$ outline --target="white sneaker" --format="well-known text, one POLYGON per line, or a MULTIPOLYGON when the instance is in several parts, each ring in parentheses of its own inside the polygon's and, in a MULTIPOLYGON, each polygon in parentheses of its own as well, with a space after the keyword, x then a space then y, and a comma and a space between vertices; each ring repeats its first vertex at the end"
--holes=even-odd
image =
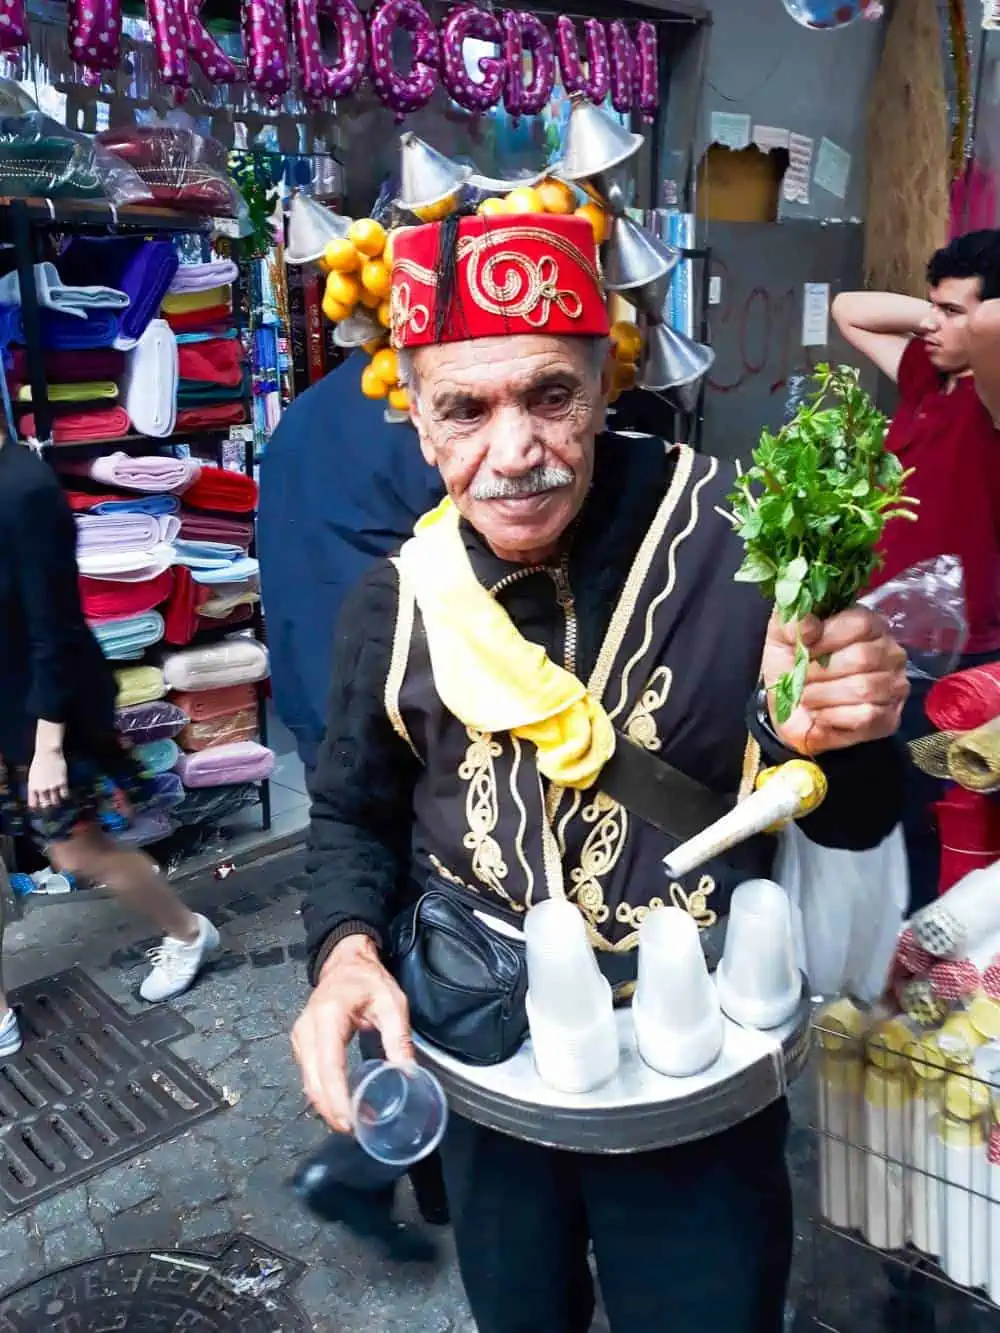
POLYGON ((150 1002, 162 1002, 181 994, 189 989, 203 965, 207 954, 219 948, 220 938, 214 925, 204 916, 198 915, 199 933, 195 941, 189 943, 167 936, 159 946, 148 953, 153 969, 140 986, 139 992, 142 998, 150 1002))
POLYGON ((17 1017, 14 1011, 9 1009, 0 1025, 0 1058, 13 1055, 21 1048, 22 1040, 17 1017))

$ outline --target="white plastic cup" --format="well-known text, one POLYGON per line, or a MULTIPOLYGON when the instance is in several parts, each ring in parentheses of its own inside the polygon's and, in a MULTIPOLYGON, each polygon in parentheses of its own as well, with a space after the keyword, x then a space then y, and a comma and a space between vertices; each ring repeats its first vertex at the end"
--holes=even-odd
POLYGON ((535 1065, 540 1078, 551 1087, 565 1093, 582 1094, 602 1085, 612 1078, 618 1070, 620 1058, 617 1021, 614 1012, 610 984, 602 977, 603 1003, 595 1021, 586 1026, 572 1027, 552 1021, 534 1006, 529 988, 526 1007, 535 1065))
POLYGON ((369 1060, 352 1071, 349 1080, 351 1099, 351 1123, 357 1143, 374 1159, 387 1165, 408 1168, 428 1156, 439 1146, 447 1125, 448 1109, 443 1089, 434 1075, 416 1065, 398 1065, 381 1060, 369 1060))
POLYGON ((525 919, 524 928, 529 993, 533 1010, 547 1025, 574 1030, 587 1030, 600 1022, 609 1006, 608 988, 588 940, 582 915, 572 903, 561 899, 548 899, 531 908, 525 919))
POLYGON ((674 1077, 686 1077, 702 1071, 716 1061, 723 1046, 724 1028, 719 999, 709 975, 696 924, 688 913, 676 907, 662 907, 649 912, 639 928, 638 984, 633 1003, 633 1017, 639 1053, 645 1063, 662 1074, 674 1077))
POLYGON ((716 983, 723 1012, 742 1026, 768 1031, 787 1021, 797 1010, 801 997, 802 981, 797 962, 791 908, 787 893, 773 881, 761 879, 745 882, 732 895, 723 956, 716 973, 716 983))

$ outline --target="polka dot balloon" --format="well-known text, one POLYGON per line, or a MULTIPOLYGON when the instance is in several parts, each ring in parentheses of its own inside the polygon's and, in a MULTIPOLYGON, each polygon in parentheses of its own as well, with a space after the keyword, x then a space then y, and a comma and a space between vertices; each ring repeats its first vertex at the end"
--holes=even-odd
POLYGON ((599 20, 590 18, 584 21, 587 51, 586 72, 582 65, 575 22, 566 15, 560 15, 557 21, 557 45, 562 84, 569 95, 581 94, 596 105, 601 105, 609 95, 611 74, 608 43, 604 27, 599 20))
POLYGON ((450 97, 466 110, 477 114, 487 111, 499 102, 503 92, 506 72, 505 59, 490 56, 480 57, 477 62, 480 78, 473 78, 466 65, 464 45, 467 38, 503 45, 504 33, 500 20, 495 14, 471 7, 463 7, 452 11, 444 21, 441 31, 441 81, 450 97))
POLYGON ((523 115, 536 115, 549 103, 555 82, 555 56, 554 43, 550 32, 536 15, 522 11, 504 11, 502 16, 505 56, 507 69, 504 87, 504 105, 507 112, 516 119, 523 115), (530 83, 525 84, 525 53, 530 53, 532 68, 530 83))
POLYGON ((371 15, 369 24, 370 70, 372 84, 382 103, 395 112, 397 120, 425 106, 436 89, 439 54, 438 36, 431 19, 418 0, 384 0, 371 15), (403 75, 394 68, 392 57, 392 37, 397 27, 411 34, 413 46, 413 60, 410 73, 403 75))
POLYGON ((68 7, 68 34, 70 55, 76 64, 83 67, 88 82, 96 81, 105 70, 117 69, 120 59, 121 35, 121 17, 119 0, 70 0, 68 7))
POLYGON ((260 94, 268 99, 276 99, 289 90, 291 82, 288 27, 283 0, 245 0, 243 14, 244 43, 247 61, 247 82, 260 94))
POLYGON ((226 55, 202 22, 200 15, 202 0, 185 0, 187 7, 187 31, 189 56, 213 83, 232 83, 240 81, 245 75, 245 70, 226 55))
POLYGON ((878 0, 783 0, 784 7, 795 21, 808 28, 826 30, 843 27, 862 17, 876 19, 882 16, 882 7, 878 0))
POLYGON ((0 52, 15 52, 26 46, 28 39, 28 26, 25 0, 0 0, 0 52))
POLYGON ((160 80, 173 89, 180 98, 190 86, 190 70, 186 37, 186 20, 184 0, 147 0, 147 11, 151 24, 160 80))
POLYGON ((354 0, 294 0, 293 10, 296 21, 296 46, 301 86, 307 100, 314 103, 341 98, 355 91, 364 77, 368 58, 368 38, 363 18, 354 0), (338 58, 335 64, 328 64, 323 54, 319 25, 320 15, 328 19, 336 32, 338 58))

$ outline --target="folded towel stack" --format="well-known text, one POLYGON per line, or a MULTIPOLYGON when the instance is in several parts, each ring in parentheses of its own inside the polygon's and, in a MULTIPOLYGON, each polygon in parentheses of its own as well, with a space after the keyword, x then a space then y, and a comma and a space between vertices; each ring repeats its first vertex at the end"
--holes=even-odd
POLYGON ((133 661, 141 659, 146 649, 161 641, 164 634, 164 619, 158 612, 150 611, 122 619, 96 622, 91 627, 105 656, 111 661, 133 661))
POLYGON ((250 639, 234 638, 205 649, 195 649, 169 656, 164 663, 164 678, 173 691, 172 700, 191 720, 177 738, 184 753, 176 766, 187 788, 239 784, 268 778, 274 766, 273 752, 257 743, 258 721, 257 682, 267 677, 269 665, 265 648, 250 639))

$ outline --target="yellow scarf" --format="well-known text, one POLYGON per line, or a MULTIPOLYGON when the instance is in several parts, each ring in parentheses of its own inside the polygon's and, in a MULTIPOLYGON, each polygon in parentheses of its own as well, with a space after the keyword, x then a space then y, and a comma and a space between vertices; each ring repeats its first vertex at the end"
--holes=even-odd
POLYGON ((403 545, 398 559, 401 571, 411 584, 423 620, 435 685, 445 707, 467 727, 486 732, 507 731, 536 745, 539 771, 558 785, 581 789, 591 786, 614 751, 615 733, 602 705, 590 697, 580 680, 550 660, 542 647, 525 640, 501 606, 476 579, 461 539, 458 510, 448 498, 417 522, 414 536, 403 545))
POLYGON ((164 314, 192 313, 217 306, 230 305, 230 288, 226 286, 218 286, 207 290, 175 293, 167 293, 162 300, 161 309, 164 314))

